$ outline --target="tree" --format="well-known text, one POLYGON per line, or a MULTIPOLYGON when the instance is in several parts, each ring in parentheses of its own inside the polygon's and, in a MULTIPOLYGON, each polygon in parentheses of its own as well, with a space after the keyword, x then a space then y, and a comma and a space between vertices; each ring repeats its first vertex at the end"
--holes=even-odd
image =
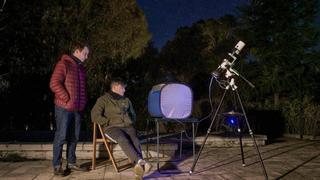
MULTIPOLYGON (((228 53, 236 43, 238 39, 236 31, 235 33, 236 19, 232 16, 228 15, 217 19, 213 19, 203 20, 196 22, 190 27, 183 27, 178 29, 174 38, 164 46, 160 53, 161 66, 161 76, 168 77, 166 81, 176 81, 186 83, 192 87, 194 98, 194 108, 193 115, 197 117, 205 117, 210 111, 210 107, 208 99, 208 87, 211 74, 218 66, 224 58, 229 58, 228 53)), ((219 100, 219 91, 216 91, 218 87, 214 85, 213 88, 214 95, 212 97, 214 102, 219 100)), ((238 65, 244 62, 237 62, 238 65)), ((209 125, 204 123, 201 125, 209 125)))
POLYGON ((226 16, 217 20, 212 19, 195 23, 190 27, 183 27, 178 29, 173 40, 169 41, 163 48, 161 52, 161 58, 163 62, 163 70, 164 72, 173 74, 179 81, 188 82, 196 75, 200 73, 204 73, 208 74, 215 69, 226 55, 234 40, 232 29, 235 25, 235 19, 231 16, 226 16))
POLYGON ((153 86, 163 82, 161 76, 159 76, 160 72, 159 67, 160 62, 158 48, 157 50, 150 41, 149 46, 145 48, 143 55, 136 59, 133 59, 127 62, 122 70, 118 72, 118 76, 125 75, 125 79, 128 79, 128 84, 126 94, 130 98, 137 113, 137 127, 142 130, 145 130, 146 120, 148 119, 149 115, 147 107, 147 103, 148 95, 150 91, 153 86))
POLYGON ((285 111, 285 107, 280 107, 281 99, 283 99, 283 105, 286 99, 299 100, 300 104, 299 113, 299 123, 300 135, 303 136, 304 126, 304 107, 303 102, 304 96, 313 92, 308 87, 316 82, 313 80, 309 82, 305 81, 315 76, 314 60, 317 60, 313 58, 319 51, 316 46, 319 45, 319 30, 315 25, 315 19, 319 5, 319 1, 315 0, 286 0, 282 1, 270 0, 251 0, 250 3, 239 8, 242 15, 240 20, 243 24, 242 29, 246 34, 246 37, 251 45, 251 53, 259 63, 259 74, 256 75, 257 82, 260 86, 260 96, 264 97, 273 94, 273 109, 277 109, 285 111))
MULTIPOLYGON (((49 89, 48 85, 49 79, 57 60, 64 53, 69 53, 69 46, 74 41, 84 41, 88 42, 91 51, 90 58, 87 64, 89 77, 89 99, 91 104, 101 94, 104 89, 105 77, 111 75, 116 71, 126 68, 127 61, 140 57, 148 43, 151 36, 147 29, 147 24, 146 19, 134 0, 126 0, 114 1, 110 0, 101 2, 90 0, 68 0, 64 1, 58 0, 51 0, 39 1, 30 0, 21 2, 14 0, 8 1, 4 7, 0 12, 0 47, 0 51, 2 55, 0 58, 0 90, 6 93, 1 93, 1 98, 0 106, 6 108, 5 113, 3 117, 9 121, 14 121, 16 125, 22 126, 30 121, 37 121, 42 123, 32 123, 38 128, 47 128, 51 117, 49 117, 53 107, 52 94, 49 89), (31 107, 30 102, 33 102, 31 107)), ((3 127, 7 128, 7 123, 3 127)))
MULTIPOLYGON (((47 107, 46 104, 45 98, 48 92, 47 81, 41 77, 45 76, 47 72, 48 62, 43 58, 42 49, 41 26, 41 16, 42 18, 44 4, 41 2, 31 0, 22 2, 13 0, 14 1, 8 1, 0 13, 0 37, 0 53, 1 51, 0 64, 1 74, 5 81, 6 88, 2 94, 1 92, 1 106, 4 113, 2 115, 5 120, 3 127, 6 128, 15 126, 17 128, 21 128, 25 125, 34 122, 39 113, 38 111, 42 112, 47 107)), ((40 121, 30 128, 38 128, 45 125, 45 121, 40 121)))
POLYGON ((54 53, 59 54, 67 49, 71 41, 85 41, 89 42, 90 50, 90 59, 87 64, 89 77, 90 86, 94 97, 102 93, 104 88, 97 90, 97 87, 104 87, 106 77, 110 77, 114 69, 120 68, 127 60, 139 57, 143 51, 151 37, 147 29, 147 23, 145 17, 140 9, 137 5, 135 0, 105 1, 94 1, 90 0, 78 1, 61 1, 57 0, 49 3, 48 8, 43 18, 44 30, 46 34, 52 34, 47 39, 47 44, 51 46, 50 51, 54 53))
POLYGON ((113 1, 92 1, 90 5, 91 9, 88 15, 89 23, 89 40, 92 51, 91 59, 88 63, 89 73, 89 81, 93 97, 96 97, 105 91, 105 87, 97 91, 97 87, 104 87, 106 82, 108 80, 112 77, 114 71, 124 70, 125 63, 142 55, 144 50, 147 46, 151 36, 147 28, 147 22, 145 17, 141 10, 137 5, 135 0, 127 0, 113 1))
MULTIPOLYGON (((118 71, 122 71, 122 75, 125 74, 127 61, 130 61, 142 55, 151 37, 150 33, 148 32, 146 18, 140 9, 137 5, 135 0, 126 0, 112 1, 114 0, 100 1, 87 0, 81 1, 64 1, 57 0, 48 2, 48 7, 42 21, 43 25, 43 33, 48 35, 46 38, 48 56, 57 57, 62 52, 66 52, 69 46, 72 41, 84 41, 88 42, 90 50, 89 59, 86 63, 88 71, 88 88, 89 102, 88 107, 92 107, 97 97, 101 95, 107 89, 106 84, 111 77, 119 75, 118 71)), ((90 119, 88 108, 85 119, 90 119)))
POLYGON ((287 0, 283 1, 269 0, 251 0, 250 3, 239 8, 242 15, 240 19, 241 28, 244 33, 243 35, 247 40, 251 47, 251 52, 254 57, 260 63, 260 74, 256 75, 257 81, 261 86, 261 93, 272 92, 274 100, 274 107, 279 108, 279 96, 286 96, 287 92, 291 92, 295 94, 302 94, 299 92, 304 87, 294 88, 301 86, 300 79, 304 73, 303 65, 310 61, 309 57, 314 52, 314 48, 318 40, 319 35, 314 25, 314 20, 316 15, 318 4, 317 0, 307 1, 308 0, 299 1, 301 0, 291 1, 287 0))

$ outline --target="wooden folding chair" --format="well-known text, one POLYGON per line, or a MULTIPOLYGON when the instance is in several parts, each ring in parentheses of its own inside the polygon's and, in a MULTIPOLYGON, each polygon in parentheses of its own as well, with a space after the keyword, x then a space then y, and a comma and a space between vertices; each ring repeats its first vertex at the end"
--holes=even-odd
POLYGON ((97 143, 104 143, 106 149, 108 153, 109 157, 116 172, 119 172, 119 170, 130 165, 131 167, 131 163, 129 159, 129 162, 130 164, 119 167, 117 164, 113 155, 112 143, 115 143, 106 136, 101 126, 102 125, 96 124, 98 123, 93 123, 93 149, 92 166, 92 170, 95 170, 96 166, 96 147, 97 143), (97 128, 95 127, 98 127, 101 137, 102 138, 97 138, 97 128))

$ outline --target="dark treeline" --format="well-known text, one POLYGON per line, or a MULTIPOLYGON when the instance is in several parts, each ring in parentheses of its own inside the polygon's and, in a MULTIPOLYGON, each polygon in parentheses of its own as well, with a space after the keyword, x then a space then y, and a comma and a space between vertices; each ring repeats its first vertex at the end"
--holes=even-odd
MULTIPOLYGON (((128 82, 127 96, 132 99, 139 118, 138 128, 143 131, 147 117, 149 118, 147 107, 147 96, 153 85, 169 81, 176 81, 189 84, 194 92, 194 105, 193 116, 204 117, 210 112, 208 97, 208 86, 212 71, 216 69, 238 41, 242 40, 247 44, 238 59, 235 68, 256 86, 254 90, 239 78, 237 84, 245 106, 253 119, 273 122, 277 127, 282 120, 287 133, 314 134, 320 116, 319 95, 319 58, 319 27, 314 23, 320 3, 316 0, 250 0, 248 4, 238 8, 237 16, 227 15, 218 19, 203 20, 196 22, 190 27, 180 27, 173 38, 160 50, 154 48, 145 16, 134 0, 103 1, 83 0, 49 0, 38 1, 34 0, 19 1, 12 0, 6 2, 0 14, 0 87, 1 131, 14 130, 49 130, 54 125, 53 98, 48 86, 51 73, 58 58, 64 53, 68 53, 68 47, 72 41, 86 41, 90 47, 90 54, 87 62, 89 99, 82 129, 87 132, 91 132, 90 111, 97 98, 107 90, 110 78, 120 76, 128 82), (267 114, 269 118, 260 118, 261 114, 267 114)), ((214 83, 213 100, 216 106, 222 92, 214 83)), ((227 102, 223 108, 226 112, 230 107, 227 102)), ((264 132, 259 126, 253 126, 259 131, 264 132)), ((208 124, 210 120, 205 120, 202 124, 208 124)), ((216 123, 216 130, 220 128, 216 123)), ((276 127, 264 127, 272 129, 276 127)))

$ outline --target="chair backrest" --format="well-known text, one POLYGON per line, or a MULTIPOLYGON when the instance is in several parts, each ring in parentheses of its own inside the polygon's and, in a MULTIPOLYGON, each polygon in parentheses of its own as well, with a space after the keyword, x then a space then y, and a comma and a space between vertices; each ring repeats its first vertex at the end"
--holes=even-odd
POLYGON ((192 107, 193 97, 192 91, 190 87, 184 84, 180 83, 169 83, 167 84, 160 84, 153 87, 149 94, 148 99, 148 111, 152 117, 159 117, 171 119, 183 119, 187 118, 191 115, 192 111, 192 107))

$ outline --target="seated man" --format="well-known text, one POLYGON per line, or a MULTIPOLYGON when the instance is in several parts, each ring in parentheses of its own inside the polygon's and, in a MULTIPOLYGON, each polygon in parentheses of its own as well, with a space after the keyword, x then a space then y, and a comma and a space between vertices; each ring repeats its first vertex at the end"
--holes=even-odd
POLYGON ((115 79, 111 81, 110 87, 110 91, 105 93, 104 95, 98 98, 96 103, 91 111, 91 117, 93 122, 100 124, 103 128, 106 134, 110 139, 115 141, 119 144, 121 148, 131 161, 135 164, 134 171, 136 175, 136 179, 142 179, 143 175, 151 170, 152 166, 142 158, 141 146, 135 130, 134 125, 136 116, 131 102, 128 98, 124 96, 126 84, 120 79, 115 79))

